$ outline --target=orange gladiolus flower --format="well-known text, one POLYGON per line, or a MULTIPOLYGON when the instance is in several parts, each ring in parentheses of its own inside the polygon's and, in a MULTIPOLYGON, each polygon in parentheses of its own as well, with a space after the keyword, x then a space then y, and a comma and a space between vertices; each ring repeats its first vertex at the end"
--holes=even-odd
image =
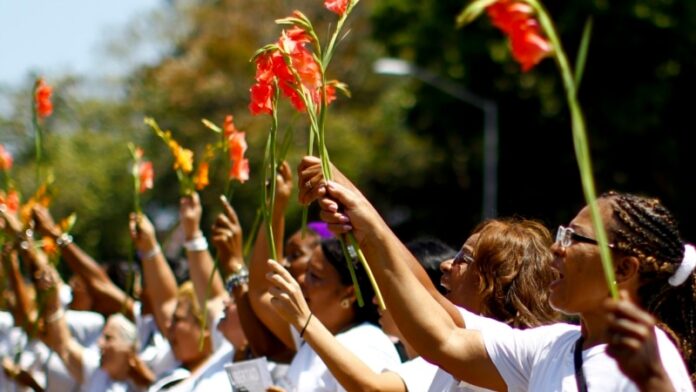
POLYGON ((530 5, 512 0, 499 0, 486 9, 493 25, 503 31, 509 38, 511 45, 512 54, 516 61, 522 66, 522 70, 526 72, 532 68, 543 59, 551 54, 552 50, 552 46, 542 34, 539 24, 533 17, 534 10, 530 5))
POLYGON ((45 253, 50 257, 52 257, 58 254, 58 247, 54 239, 48 236, 44 236, 42 239, 42 248, 45 253))
POLYGON ((324 3, 325 7, 332 12, 333 12, 341 16, 346 12, 348 5, 350 0, 325 0, 324 3))
POLYGON ((208 162, 203 162, 199 164, 196 176, 195 175, 194 182, 196 190, 201 190, 205 188, 209 183, 209 166, 208 162))
POLYGON ((142 193, 149 189, 153 189, 154 185, 154 171, 152 162, 148 161, 140 163, 138 168, 139 182, 139 189, 140 193, 142 193))
POLYGON ((243 157, 247 148, 247 145, 244 132, 235 132, 228 140, 229 155, 232 166, 230 170, 229 177, 231 179, 235 179, 243 183, 249 178, 249 165, 248 160, 243 157))
POLYGON ((42 78, 37 81, 35 92, 35 98, 37 115, 41 118, 49 117, 52 114, 53 108, 51 100, 52 91, 52 87, 46 83, 42 78))
POLYGON ((180 146, 175 140, 169 140, 169 146, 173 156, 174 156, 174 170, 181 170, 186 174, 190 174, 193 170, 193 152, 180 146))
POLYGON ((5 148, 1 143, 0 146, 0 170, 10 170, 13 164, 13 158, 9 152, 5 148))

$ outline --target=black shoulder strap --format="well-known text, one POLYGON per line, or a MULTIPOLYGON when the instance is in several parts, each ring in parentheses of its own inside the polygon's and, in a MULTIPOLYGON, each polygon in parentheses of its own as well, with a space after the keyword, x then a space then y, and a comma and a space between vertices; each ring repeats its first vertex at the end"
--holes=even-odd
POLYGON ((578 392, 587 392, 588 390, 585 376, 582 367, 583 363, 582 354, 582 348, 584 339, 582 335, 576 342, 574 352, 574 364, 575 376, 578 392))

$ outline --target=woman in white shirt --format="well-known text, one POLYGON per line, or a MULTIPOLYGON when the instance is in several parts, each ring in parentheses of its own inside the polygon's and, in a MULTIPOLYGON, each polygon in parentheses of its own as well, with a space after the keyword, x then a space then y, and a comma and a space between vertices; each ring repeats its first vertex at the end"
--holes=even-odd
MULTIPOLYGON (((405 336, 423 356, 462 380, 492 389, 525 390, 635 390, 649 386, 654 390, 693 390, 689 374, 677 349, 659 328, 649 328, 656 337, 660 361, 639 379, 622 374, 617 364, 605 351, 608 340, 608 319, 617 315, 604 304, 608 294, 589 211, 586 207, 575 217, 568 228, 560 227, 553 247, 554 265, 561 277, 551 284, 551 305, 565 313, 580 316, 582 327, 560 324, 521 331, 499 324, 495 327, 476 332, 479 316, 465 313, 464 328, 456 324, 420 284, 404 262, 412 258, 367 200, 357 192, 333 182, 310 191, 321 198, 322 217, 338 234, 352 230, 360 243, 378 281, 387 293, 385 300, 405 336), (426 315, 421 309, 429 309, 426 315)), ((628 300, 647 308, 674 332, 693 371, 694 360, 691 346, 696 339, 694 324, 696 308, 694 304, 694 255, 681 240, 673 217, 657 200, 619 194, 609 194, 597 199, 610 242, 618 288, 627 292, 628 300)), ((625 335, 618 335, 610 339, 626 339, 625 335)))
MULTIPOLYGON (((351 276, 339 244, 337 240, 323 240, 320 247, 316 248, 309 263, 304 279, 300 284, 312 316, 305 320, 296 319, 291 324, 275 313, 275 301, 272 297, 278 289, 274 286, 279 283, 276 279, 278 271, 283 271, 289 278, 290 274, 279 264, 271 259, 267 263, 266 286, 269 294, 268 301, 264 303, 266 312, 271 311, 278 317, 279 323, 268 326, 278 336, 285 334, 285 339, 291 339, 297 351, 281 386, 290 391, 340 391, 344 390, 315 351, 301 339, 305 326, 309 326, 312 317, 316 317, 335 338, 375 372, 397 364, 399 360, 397 352, 389 338, 374 324, 378 316, 375 306, 370 303, 373 293, 365 272, 356 262, 355 271, 363 296, 367 300, 363 307, 358 306, 351 276)), ((260 309, 254 308, 258 314, 260 309)))

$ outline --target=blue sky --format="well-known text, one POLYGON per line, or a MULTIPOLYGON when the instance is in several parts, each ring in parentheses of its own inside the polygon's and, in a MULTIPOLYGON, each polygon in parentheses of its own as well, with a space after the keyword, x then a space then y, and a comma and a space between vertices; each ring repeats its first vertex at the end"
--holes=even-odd
POLYGON ((106 68, 113 72, 113 68, 103 62, 107 58, 100 49, 108 38, 113 38, 117 32, 125 27, 131 19, 154 8, 162 5, 163 0, 0 0, 0 85, 16 86, 23 81, 32 71, 50 78, 69 72, 91 77, 103 76, 106 68))

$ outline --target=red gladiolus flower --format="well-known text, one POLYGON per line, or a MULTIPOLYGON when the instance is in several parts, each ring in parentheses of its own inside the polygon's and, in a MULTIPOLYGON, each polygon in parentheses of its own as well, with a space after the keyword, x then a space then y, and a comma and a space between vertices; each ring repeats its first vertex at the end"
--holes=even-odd
POLYGON ((272 82, 274 75, 273 68, 274 70, 274 61, 271 55, 266 54, 262 54, 257 57, 256 62, 256 74, 255 78, 257 82, 262 83, 269 84, 272 82))
POLYGON ((522 66, 522 70, 526 72, 532 68, 544 58, 550 55, 552 50, 552 46, 542 34, 539 24, 533 17, 534 10, 530 5, 512 0, 500 0, 485 9, 493 25, 503 31, 509 38, 513 57, 522 66))
POLYGON ((233 116, 228 114, 225 118, 223 128, 224 133, 225 137, 229 138, 232 134, 236 133, 237 131, 236 127, 233 122, 233 116))
POLYGON ((52 104, 50 99, 52 94, 52 87, 46 83, 43 79, 39 79, 35 91, 35 98, 37 115, 42 118, 48 117, 52 114, 53 108, 52 104))
POLYGON ((251 101, 249 105, 249 110, 253 115, 266 114, 272 114, 273 110, 272 98, 273 96, 273 85, 266 83, 258 82, 251 87, 250 90, 251 101))
POLYGON ((336 91, 335 87, 331 85, 327 85, 326 88, 326 104, 328 105, 332 103, 332 102, 336 100, 336 91))
POLYGON ((324 3, 325 7, 332 12, 333 12, 341 16, 346 12, 348 5, 350 0, 325 0, 324 3))
POLYGON ((235 179, 242 183, 246 182, 249 178, 249 164, 248 159, 240 159, 242 160, 235 161, 230 171, 229 176, 230 179, 235 179))
POLYGON ((9 152, 5 148, 1 143, 0 146, 0 170, 10 170, 13 164, 13 158, 9 152))
POLYGON ((153 165, 151 161, 148 161, 140 163, 139 168, 139 189, 140 193, 142 193, 149 189, 153 189, 154 185, 154 174, 153 165))
POLYGON ((534 10, 530 5, 523 3, 506 0, 500 0, 485 9, 488 15, 491 20, 492 24, 507 34, 512 34, 517 28, 519 24, 525 22, 532 17, 534 10))
POLYGON ((205 188, 209 183, 209 166, 208 162, 202 162, 199 166, 196 176, 194 179, 194 183, 197 190, 201 190, 205 188))
POLYGON ((17 191, 12 189, 6 194, 0 191, 0 205, 5 205, 7 208, 9 213, 15 214, 19 209, 20 204, 19 195, 17 191))
POLYGON ((230 161, 233 163, 229 174, 229 179, 235 179, 243 183, 249 178, 249 167, 248 160, 244 158, 245 151, 247 150, 247 145, 244 132, 235 132, 228 140, 228 145, 230 161))
POLYGON ((550 44, 541 34, 537 23, 533 20, 529 20, 526 26, 515 32, 510 37, 512 54, 515 59, 521 66, 524 72, 528 71, 546 57, 550 55, 552 48, 550 44))

